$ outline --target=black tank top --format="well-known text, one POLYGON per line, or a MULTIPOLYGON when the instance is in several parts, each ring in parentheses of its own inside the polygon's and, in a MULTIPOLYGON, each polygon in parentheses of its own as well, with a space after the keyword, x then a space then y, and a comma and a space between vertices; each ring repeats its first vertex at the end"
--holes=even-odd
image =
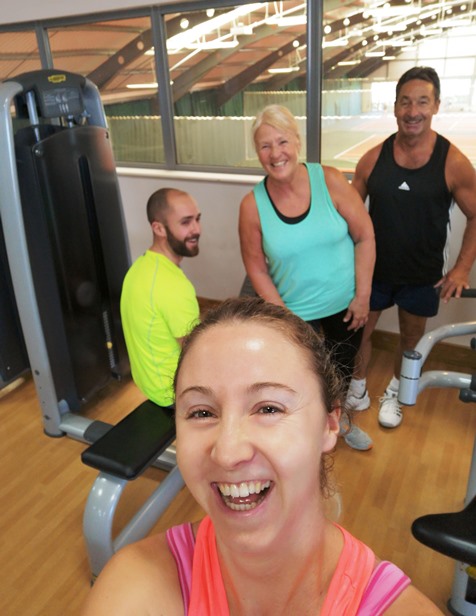
POLYGON ((377 255, 374 276, 375 281, 397 284, 434 284, 442 277, 446 263, 446 250, 449 228, 449 217, 453 199, 445 180, 445 164, 450 142, 438 134, 432 155, 425 165, 417 169, 407 169, 399 166, 394 160, 393 149, 395 133, 384 141, 380 155, 368 179, 367 186, 369 197, 369 211, 375 230, 377 255))

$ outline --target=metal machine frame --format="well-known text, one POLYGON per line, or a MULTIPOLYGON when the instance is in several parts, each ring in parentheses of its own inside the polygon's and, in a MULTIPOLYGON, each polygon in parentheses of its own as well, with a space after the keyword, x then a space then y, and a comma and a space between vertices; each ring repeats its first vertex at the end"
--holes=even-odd
MULTIPOLYGON (((404 352, 401 369, 398 401, 405 405, 415 405, 418 396, 424 389, 439 387, 460 389, 460 399, 465 402, 476 402, 476 380, 474 374, 435 370, 422 372, 422 367, 434 345, 441 340, 451 337, 476 334, 476 321, 462 323, 444 325, 424 335, 419 342, 414 350, 404 352)), ((457 616, 476 616, 476 604, 467 600, 467 590, 470 584, 475 584, 468 576, 469 567, 468 563, 456 562, 451 596, 448 602, 448 609, 457 616)), ((476 436, 475 438, 465 500, 466 507, 476 495, 476 436)), ((476 349, 476 339, 472 339, 472 346, 476 349)))
MULTIPOLYGON (((14 141, 14 129, 11 113, 18 95, 24 97, 31 125, 40 138, 38 107, 34 89, 25 91, 22 81, 13 79, 0 83, 0 218, 3 228, 9 265, 22 328, 33 377, 42 412, 44 431, 48 436, 57 437, 66 435, 74 439, 90 444, 95 442, 111 429, 111 425, 83 417, 78 413, 72 411, 67 401, 58 395, 52 371, 52 364, 41 320, 30 259, 19 182, 14 141)), ((146 535, 157 519, 182 487, 183 481, 176 465, 175 446, 168 446, 154 464, 170 473, 115 541, 112 537, 112 522, 117 504, 127 482, 110 474, 101 472, 92 489, 86 508, 84 527, 87 548, 94 575, 98 573, 109 557, 121 546, 146 535)), ((83 113, 83 119, 107 130, 105 115, 97 87, 89 80, 81 77, 83 81, 82 96, 87 112, 83 113)), ((68 110, 69 100, 63 100, 61 92, 53 89, 47 96, 60 97, 60 107, 63 112, 62 120, 72 125, 78 112, 73 102, 74 109, 68 110)), ((36 71, 41 79, 47 78, 52 84, 61 84, 69 74, 56 70, 36 71)), ((28 82, 34 81, 35 73, 28 73, 28 82)))

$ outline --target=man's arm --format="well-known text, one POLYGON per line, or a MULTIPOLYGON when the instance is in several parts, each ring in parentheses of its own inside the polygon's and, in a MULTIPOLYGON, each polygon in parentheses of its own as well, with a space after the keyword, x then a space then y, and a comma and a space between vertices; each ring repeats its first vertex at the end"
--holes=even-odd
POLYGON ((363 155, 357 164, 352 181, 352 185, 357 191, 364 202, 368 195, 367 182, 370 175, 375 165, 381 150, 382 144, 381 144, 371 149, 363 155))
POLYGON ((461 297, 461 290, 469 287, 469 276, 476 257, 476 172, 468 158, 457 148, 451 144, 447 158, 445 172, 447 185, 452 193, 457 204, 467 219, 460 250, 454 266, 435 286, 441 287, 441 299, 446 303, 454 293, 455 297, 461 297))

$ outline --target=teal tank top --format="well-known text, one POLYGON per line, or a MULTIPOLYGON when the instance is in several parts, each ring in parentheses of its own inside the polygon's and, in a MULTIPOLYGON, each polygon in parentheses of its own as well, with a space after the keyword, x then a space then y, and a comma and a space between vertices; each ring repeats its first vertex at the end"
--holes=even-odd
POLYGON ((254 189, 254 194, 260 219, 263 241, 263 249, 266 256, 270 275, 285 305, 293 312, 307 321, 321 318, 335 314, 347 308, 355 294, 354 243, 349 233, 346 221, 337 211, 332 201, 325 182, 322 166, 317 163, 307 163, 307 168, 310 182, 311 198, 310 208, 304 217, 284 220, 279 216, 269 197, 264 179, 254 189))

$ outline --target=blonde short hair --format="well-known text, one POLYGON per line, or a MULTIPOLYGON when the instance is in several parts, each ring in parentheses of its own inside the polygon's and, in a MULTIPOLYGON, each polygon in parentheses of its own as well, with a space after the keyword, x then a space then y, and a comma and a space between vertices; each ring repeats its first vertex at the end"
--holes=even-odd
POLYGON ((264 124, 266 124, 276 129, 291 133, 297 138, 299 145, 301 144, 301 140, 298 125, 294 116, 286 107, 279 105, 273 104, 267 106, 257 114, 252 126, 252 134, 254 142, 256 143, 256 134, 259 128, 264 124))

